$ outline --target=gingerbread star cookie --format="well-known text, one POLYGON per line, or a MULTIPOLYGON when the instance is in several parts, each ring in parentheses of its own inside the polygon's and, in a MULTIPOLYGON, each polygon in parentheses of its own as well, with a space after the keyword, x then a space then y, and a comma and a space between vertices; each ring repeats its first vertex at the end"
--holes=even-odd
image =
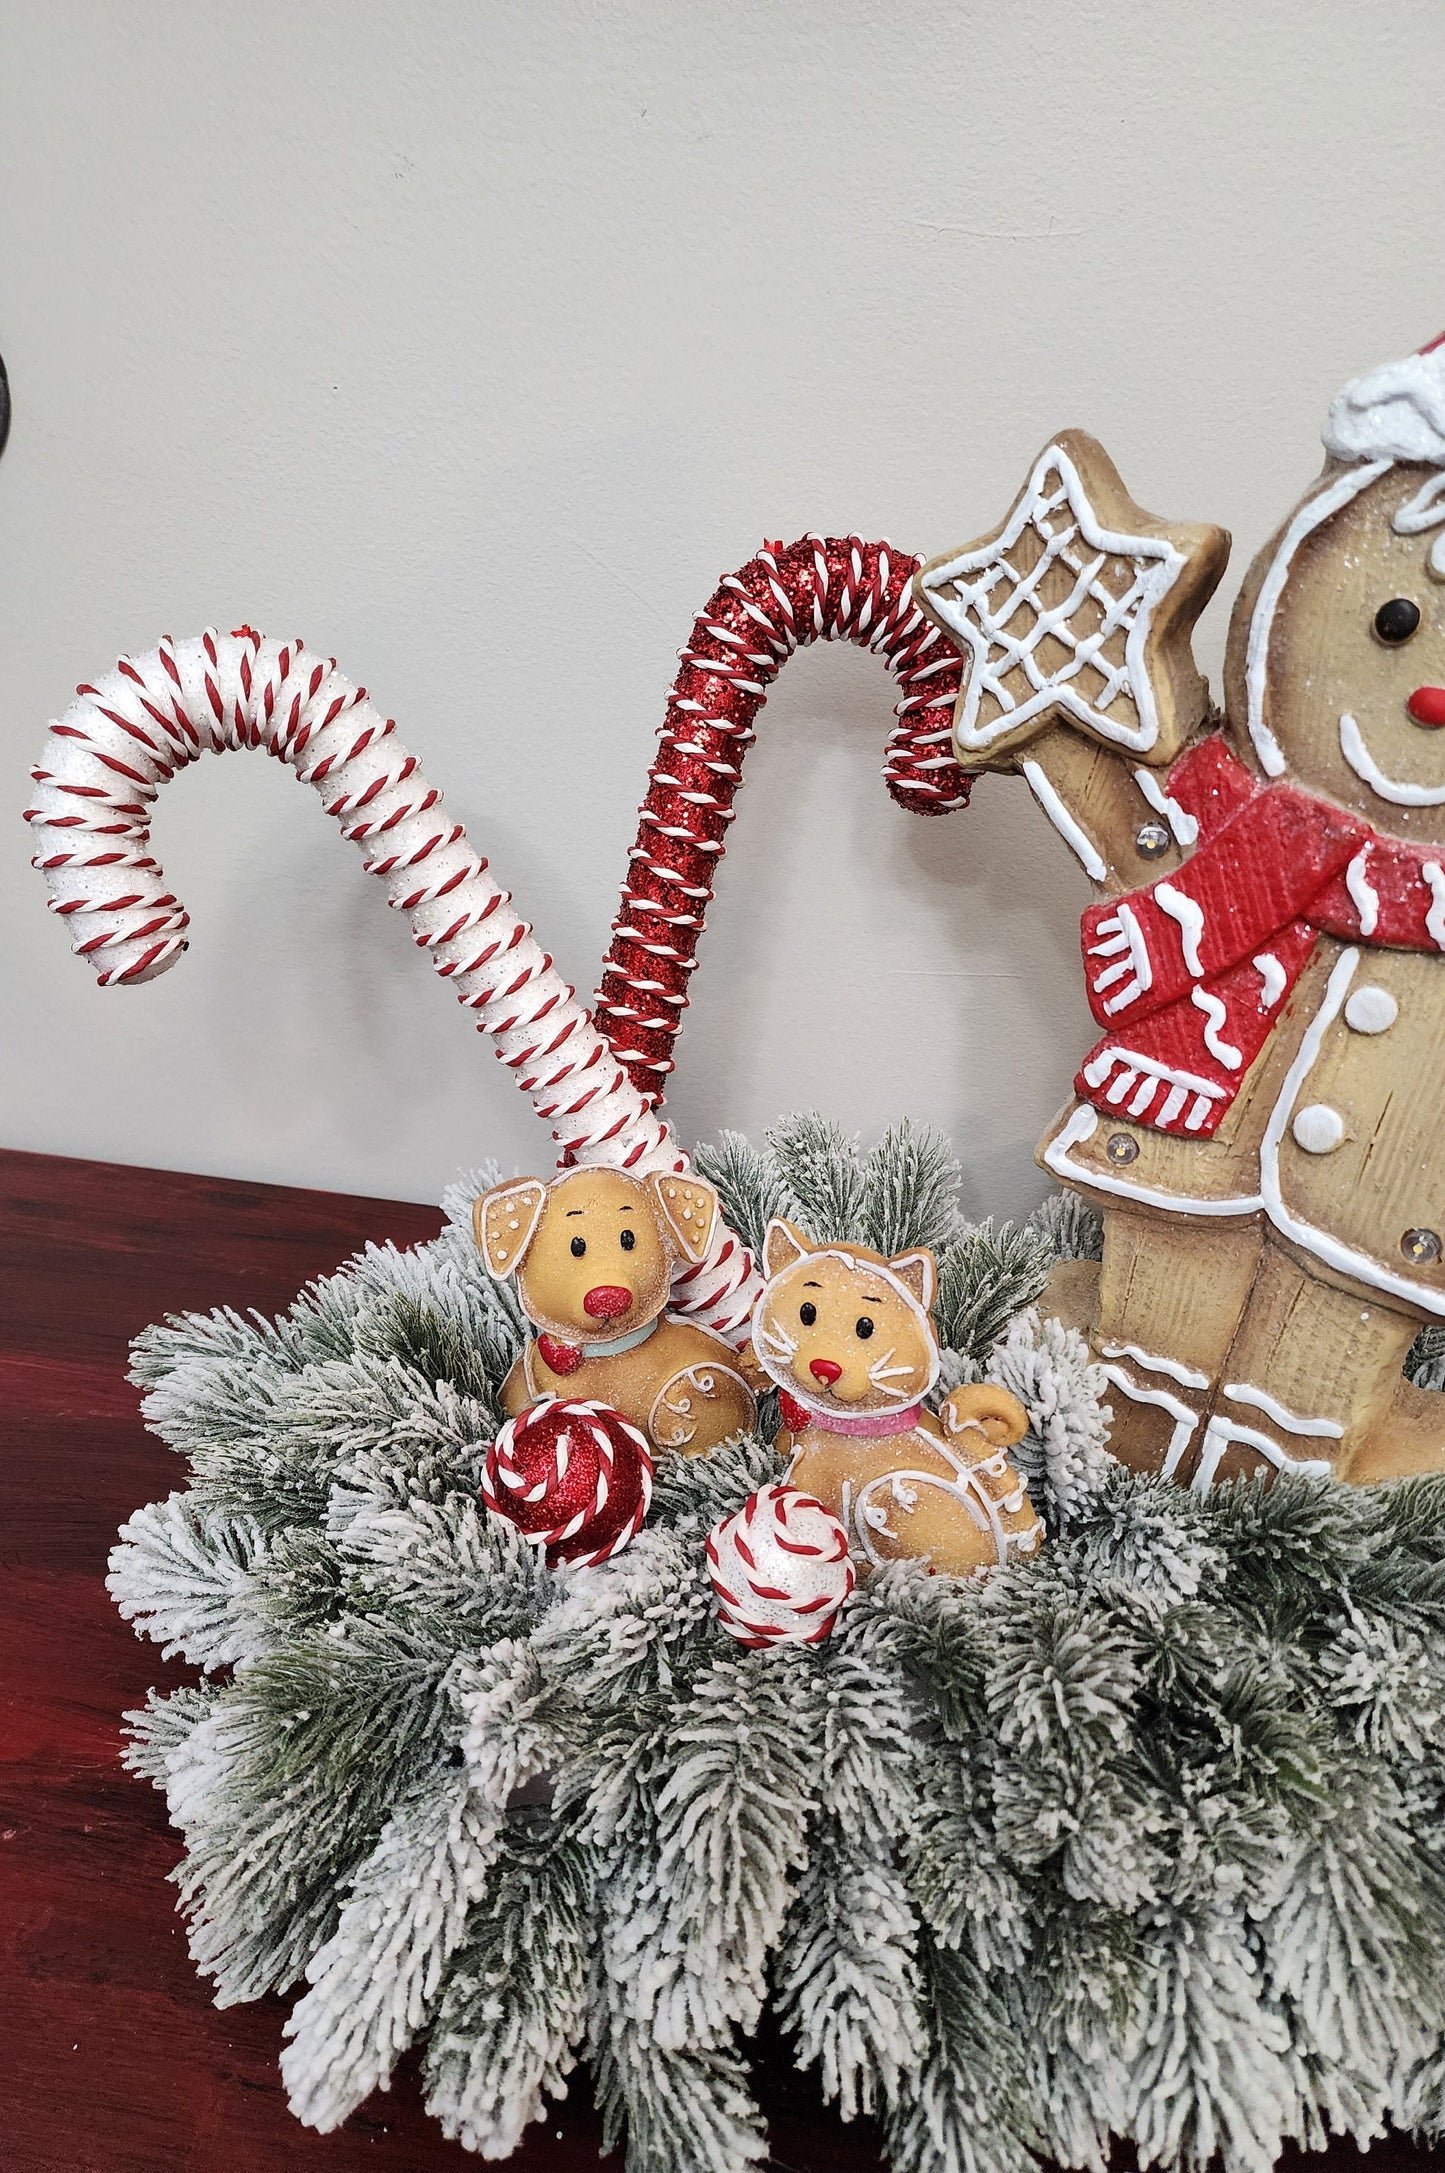
POLYGON ((954 713, 957 760, 969 769, 1018 767, 1018 750, 1052 725, 1065 724, 1151 768, 1168 764, 1208 713, 1208 692, 1189 649, 1192 627, 1224 571, 1230 538, 1220 527, 1165 523, 1133 502, 1103 447, 1083 432, 1063 431, 1042 451, 1004 523, 980 541, 927 562, 915 578, 918 601, 970 660, 954 713))

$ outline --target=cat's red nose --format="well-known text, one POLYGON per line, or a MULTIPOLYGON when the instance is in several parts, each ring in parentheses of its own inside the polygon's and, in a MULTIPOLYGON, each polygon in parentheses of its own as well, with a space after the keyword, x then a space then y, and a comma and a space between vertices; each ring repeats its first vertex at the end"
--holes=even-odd
POLYGON ((585 1312, 592 1318, 606 1320, 617 1318, 629 1311, 633 1302, 633 1293, 623 1286, 603 1285, 589 1289, 582 1301, 585 1312))
POLYGON ((810 1371, 816 1379, 828 1385, 835 1383, 841 1376, 843 1368, 837 1362, 827 1359, 815 1359, 810 1362, 810 1371))
POLYGON ((1445 687, 1435 686, 1425 686, 1416 689, 1409 699, 1407 706, 1408 713, 1413 721, 1420 725, 1434 728, 1445 727, 1445 687))

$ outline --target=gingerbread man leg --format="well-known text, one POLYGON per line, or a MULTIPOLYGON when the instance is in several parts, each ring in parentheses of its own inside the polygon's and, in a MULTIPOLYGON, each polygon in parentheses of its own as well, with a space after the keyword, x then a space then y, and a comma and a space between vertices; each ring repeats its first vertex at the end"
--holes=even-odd
POLYGON ((1194 1465, 1210 1401, 1257 1276, 1263 1240, 1258 1218, 1216 1221, 1130 1209, 1105 1210, 1103 1263, 1061 1262, 1042 1298, 1045 1308, 1085 1333, 1104 1365, 1114 1417, 1109 1448, 1133 1470, 1185 1477, 1194 1465))
POLYGON ((1363 1481, 1423 1470, 1445 1471, 1445 1399, 1414 1390, 1402 1379, 1401 1365, 1420 1324, 1414 1315, 1380 1303, 1378 1291, 1322 1280, 1305 1259, 1271 1231, 1247 1309, 1226 1358, 1212 1412, 1193 1463, 1197 1483, 1294 1467, 1363 1481))

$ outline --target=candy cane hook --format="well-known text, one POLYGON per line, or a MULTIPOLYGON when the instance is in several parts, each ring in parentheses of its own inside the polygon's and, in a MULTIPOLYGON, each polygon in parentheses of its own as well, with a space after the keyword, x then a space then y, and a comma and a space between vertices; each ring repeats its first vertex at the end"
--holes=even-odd
POLYGON ((967 805, 971 781, 952 759, 952 719, 965 659, 916 604, 911 584, 921 562, 884 544, 810 535, 789 546, 770 544, 721 583, 697 620, 673 685, 597 997, 596 1014, 616 1054, 651 1107, 662 1101, 701 934, 756 717, 781 666, 794 651, 819 639, 849 641, 879 653, 903 690, 883 769, 889 793, 910 811, 936 816, 967 805))
MULTIPOLYGON (((101 985, 143 982, 172 967, 184 948, 188 916, 150 851, 150 807, 167 779, 205 753, 257 747, 282 760, 312 786, 411 924, 415 940, 516 1076, 570 1161, 616 1163, 639 1172, 688 1166, 666 1123, 651 1113, 571 988, 561 977, 407 749, 360 689, 297 642, 279 643, 246 629, 172 641, 77 690, 77 700, 52 730, 35 771, 36 801, 26 812, 53 910, 67 921, 74 950, 89 961, 101 985)), ((732 1233, 720 1227, 706 1261, 677 1281, 673 1302, 727 1336, 744 1331, 758 1287, 750 1255, 732 1233)))

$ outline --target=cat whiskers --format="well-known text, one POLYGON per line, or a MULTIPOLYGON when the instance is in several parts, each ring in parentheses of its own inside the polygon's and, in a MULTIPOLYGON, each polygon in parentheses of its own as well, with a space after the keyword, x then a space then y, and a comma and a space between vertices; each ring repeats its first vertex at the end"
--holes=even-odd
POLYGON ((891 1347, 880 1354, 868 1370, 868 1382, 880 1394, 900 1402, 909 1402, 912 1398, 912 1387, 896 1388, 889 1385, 889 1377, 907 1376, 911 1383, 916 1370, 912 1365, 889 1363, 895 1358, 895 1348, 891 1347))
POLYGON ((766 1360, 772 1360, 787 1368, 796 1354, 798 1346, 797 1339, 790 1336, 779 1326, 764 1322, 759 1325, 757 1336, 760 1354, 766 1360))

